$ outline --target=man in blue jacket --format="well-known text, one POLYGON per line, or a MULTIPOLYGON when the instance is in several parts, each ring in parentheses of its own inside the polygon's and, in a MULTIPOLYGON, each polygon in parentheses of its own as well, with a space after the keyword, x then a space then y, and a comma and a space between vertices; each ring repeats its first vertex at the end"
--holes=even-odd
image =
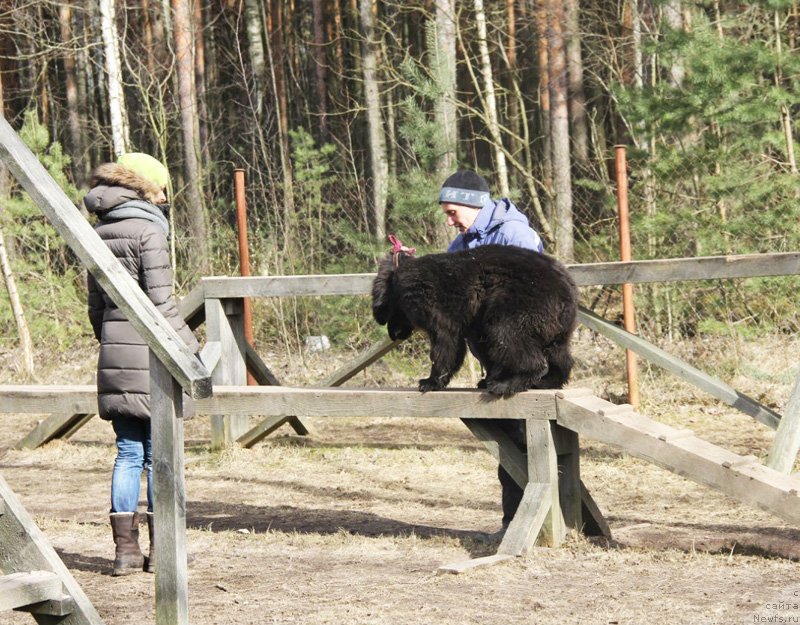
MULTIPOLYGON (((459 233, 449 246, 447 252, 466 250, 489 244, 516 246, 543 253, 543 246, 540 236, 529 224, 527 217, 507 198, 492 200, 487 181, 474 171, 461 170, 446 178, 439 195, 439 203, 449 226, 457 228, 459 233)), ((521 501, 523 491, 502 466, 498 466, 498 477, 502 487, 503 531, 507 528, 521 501)), ((514 419, 495 421, 510 437, 522 451, 526 451, 526 436, 523 421, 514 419)))
POLYGON ((488 184, 482 176, 470 170, 461 170, 448 177, 443 184, 439 197, 439 203, 447 219, 447 224, 458 229, 460 233, 449 246, 447 252, 466 250, 487 244, 513 245, 542 253, 543 246, 540 236, 530 226, 527 217, 519 211, 509 199, 492 200, 488 184))

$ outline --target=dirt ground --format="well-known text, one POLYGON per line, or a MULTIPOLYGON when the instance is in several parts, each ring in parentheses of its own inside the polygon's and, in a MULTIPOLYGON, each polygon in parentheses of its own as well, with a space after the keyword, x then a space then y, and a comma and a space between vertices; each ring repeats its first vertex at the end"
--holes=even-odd
MULTIPOLYGON (((633 624, 733 624, 800 621, 800 531, 768 513, 744 505, 610 447, 582 439, 582 477, 611 526, 612 541, 571 535, 561 549, 536 548, 528 557, 461 575, 437 575, 438 566, 493 553, 501 514, 495 463, 460 422, 448 420, 315 419, 311 437, 298 437, 287 426, 251 450, 209 451, 208 418, 196 417, 186 425, 186 472, 188 548, 195 558, 189 570, 190 620, 195 625, 262 624, 465 624, 548 623, 633 624)), ((110 472, 114 455, 111 426, 95 418, 71 439, 26 452, 11 448, 41 417, 5 414, 0 421, 0 472, 21 499, 109 625, 154 623, 154 577, 145 573, 119 578, 109 576, 113 545, 107 519, 110 472)), ((739 453, 765 457, 773 434, 767 428, 667 376, 641 366, 642 413, 694 432, 739 453)), ((732 386, 781 411, 797 372, 798 340, 777 337, 752 343, 694 343, 671 346, 670 351, 700 364, 736 357, 725 378, 732 386)), ((579 363, 571 386, 588 386, 599 396, 623 402, 622 352, 587 334, 580 336, 575 351, 579 363)), ((93 360, 82 353, 79 366, 52 363, 42 382, 83 383, 93 360)), ((351 380, 350 385, 413 385, 414 377, 395 377, 384 362, 351 380)), ((333 354, 306 358, 301 367, 311 380, 339 365, 333 354)), ((34 622, 28 614, 2 613, 3 625, 34 622)), ((291 382, 305 373, 281 371, 291 382)))

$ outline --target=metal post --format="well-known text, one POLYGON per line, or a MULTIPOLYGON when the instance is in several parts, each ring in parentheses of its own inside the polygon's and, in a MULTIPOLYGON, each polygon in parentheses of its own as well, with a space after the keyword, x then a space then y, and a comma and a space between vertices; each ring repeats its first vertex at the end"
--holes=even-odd
MULTIPOLYGON (((250 276, 250 266, 247 225, 247 212, 245 192, 245 173, 243 169, 237 168, 234 172, 235 199, 237 212, 238 236, 240 263, 240 276, 250 276)), ((254 345, 254 336, 250 298, 243 298, 243 319, 245 338, 249 345, 254 345)), ((255 379, 248 371, 247 378, 248 385, 258 385, 255 379)))
MULTIPOLYGON (((620 244, 620 256, 622 261, 631 261, 630 225, 629 220, 627 168, 626 153, 626 145, 615 145, 615 160, 620 244)), ((626 372, 628 387, 628 402, 635 407, 639 405, 639 394, 637 360, 636 353, 626 348, 626 372)), ((631 333, 635 333, 635 312, 633 298, 633 285, 626 282, 623 286, 623 318, 625 330, 631 333)))

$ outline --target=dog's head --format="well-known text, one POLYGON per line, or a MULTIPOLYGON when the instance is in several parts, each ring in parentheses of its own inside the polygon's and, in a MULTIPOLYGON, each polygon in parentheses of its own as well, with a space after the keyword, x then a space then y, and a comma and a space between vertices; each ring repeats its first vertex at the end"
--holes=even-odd
POLYGON ((378 325, 387 325, 388 334, 392 340, 404 340, 410 336, 414 328, 413 324, 409 321, 402 309, 395 292, 395 270, 407 257, 403 254, 398 257, 391 253, 380 262, 378 273, 373 283, 372 293, 373 305, 373 315, 378 325))

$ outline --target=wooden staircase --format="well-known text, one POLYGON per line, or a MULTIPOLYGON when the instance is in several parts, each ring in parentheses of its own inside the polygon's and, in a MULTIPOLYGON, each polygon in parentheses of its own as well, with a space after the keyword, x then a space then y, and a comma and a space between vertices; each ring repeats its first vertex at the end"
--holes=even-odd
POLYGON ((38 528, 4 479, 0 475, 0 573, 0 612, 10 610, 29 612, 37 623, 65 625, 103 625, 103 621, 39 528, 38 528))

